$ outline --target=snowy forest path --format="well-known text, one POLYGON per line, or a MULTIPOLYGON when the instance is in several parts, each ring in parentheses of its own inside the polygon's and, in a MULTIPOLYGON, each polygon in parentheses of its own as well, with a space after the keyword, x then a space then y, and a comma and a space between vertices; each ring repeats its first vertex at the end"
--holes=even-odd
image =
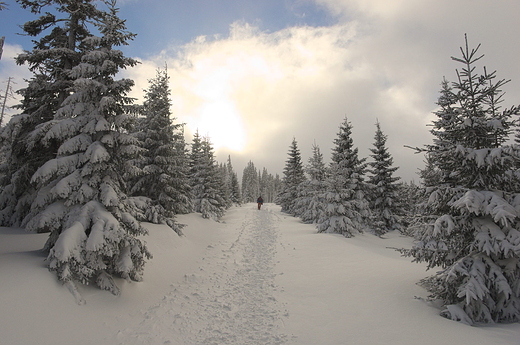
POLYGON ((288 312, 283 304, 276 297, 279 291, 275 281, 275 270, 280 218, 267 204, 259 211, 246 205, 239 210, 244 213, 244 218, 229 228, 235 228, 236 232, 229 239, 207 247, 197 271, 186 275, 184 281, 171 284, 171 291, 160 299, 157 303, 143 310, 135 317, 141 320, 137 326, 119 333, 120 344, 255 344, 275 345, 291 343, 292 337, 284 333, 284 318, 288 318, 288 312))

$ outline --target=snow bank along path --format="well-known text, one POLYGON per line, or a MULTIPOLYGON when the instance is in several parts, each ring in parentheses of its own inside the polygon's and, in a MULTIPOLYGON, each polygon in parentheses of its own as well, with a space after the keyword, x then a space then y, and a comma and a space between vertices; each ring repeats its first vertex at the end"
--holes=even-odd
POLYGON ((239 345, 252 344, 261 344, 266 345, 285 344, 293 338, 284 333, 284 319, 289 315, 283 304, 277 300, 274 268, 279 234, 280 217, 267 206, 260 211, 247 206, 242 209, 244 218, 237 225, 235 237, 208 246, 196 272, 185 275, 184 281, 171 285, 171 291, 155 304, 143 310, 136 317, 143 320, 134 327, 125 330, 119 334, 120 344, 235 344, 239 345))
POLYGON ((151 234, 144 238, 155 257, 147 263, 143 283, 117 281, 123 293, 117 297, 91 286, 78 286, 87 304, 79 306, 68 291, 45 266, 45 255, 40 252, 48 234, 29 234, 20 229, 0 228, 0 344, 77 345, 165 345, 251 344, 322 345, 520 345, 520 323, 472 327, 441 318, 437 308, 415 296, 426 298, 427 292, 415 283, 432 272, 425 272, 425 265, 413 263, 388 247, 409 247, 413 240, 394 233, 387 234, 384 239, 368 234, 356 235, 353 239, 331 234, 317 234, 315 228, 281 212, 279 206, 268 204, 259 212, 255 203, 229 209, 221 223, 203 219, 197 214, 179 215, 179 222, 187 225, 181 238, 165 226, 146 224, 151 234))

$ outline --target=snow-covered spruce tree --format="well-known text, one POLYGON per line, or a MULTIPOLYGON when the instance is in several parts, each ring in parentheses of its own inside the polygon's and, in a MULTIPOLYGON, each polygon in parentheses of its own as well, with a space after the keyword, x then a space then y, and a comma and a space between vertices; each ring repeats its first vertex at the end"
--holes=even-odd
POLYGON ((421 179, 422 185, 427 188, 427 187, 436 186, 442 183, 443 178, 443 174, 440 170, 435 164, 428 154, 426 153, 424 163, 425 163, 425 167, 419 170, 419 175, 421 179))
POLYGON ((258 172, 253 162, 249 161, 243 171, 242 178, 242 200, 246 203, 252 202, 256 202, 257 199, 260 193, 260 186, 258 176, 258 172))
POLYGON ((269 173, 265 167, 264 168, 263 166, 261 174, 259 171, 259 196, 262 196, 264 203, 272 202, 272 198, 270 194, 270 188, 269 188, 271 177, 269 173))
POLYGON ((444 174, 430 157, 428 153, 425 153, 425 165, 423 169, 419 169, 418 174, 421 180, 421 184, 417 186, 413 184, 407 185, 402 185, 400 198, 403 212, 402 217, 402 221, 403 227, 402 232, 407 235, 412 236, 417 229, 421 229, 424 225, 424 222, 428 222, 430 217, 425 211, 427 205, 427 201, 432 188, 442 184, 444 174))
POLYGON ((401 232, 406 235, 412 237, 414 230, 414 226, 419 220, 422 214, 422 208, 425 201, 425 188, 418 185, 413 181, 409 182, 405 182, 398 184, 398 202, 402 227, 401 232))
POLYGON ((188 214, 193 210, 190 180, 190 160, 184 134, 184 123, 182 126, 174 131, 174 141, 175 151, 174 159, 176 167, 176 187, 176 197, 177 201, 173 206, 173 210, 175 214, 188 214))
MULTIPOLYGON (((33 132, 37 126, 51 120, 69 93, 74 78, 69 71, 80 63, 81 57, 88 48, 83 43, 85 38, 91 35, 88 23, 99 21, 101 13, 95 6, 92 0, 75 1, 38 0, 34 1, 20 0, 17 2, 24 8, 39 16, 37 19, 27 22, 22 26, 23 34, 35 38, 33 50, 20 53, 15 61, 20 65, 27 64, 33 75, 26 88, 18 91, 22 96, 21 104, 17 106, 21 113, 12 117, 9 123, 1 129, 0 138, 5 157, 5 164, 0 165, 0 224, 6 226, 20 226, 23 219, 28 213, 36 195, 36 191, 30 180, 35 171, 48 160, 52 158, 60 144, 59 139, 49 140, 43 146, 41 136, 33 132)), ((38 231, 49 231, 49 229, 43 228, 38 231)))
POLYGON ((203 218, 218 220, 224 215, 226 207, 225 201, 222 195, 222 191, 221 187, 223 183, 217 164, 215 161, 213 150, 208 138, 202 139, 197 131, 194 136, 192 144, 192 148, 190 160, 190 177, 193 199, 194 211, 201 213, 203 218))
POLYGON ((357 232, 364 232, 368 226, 370 218, 370 213, 369 204, 366 198, 368 191, 368 187, 364 179, 367 167, 366 158, 360 159, 358 156, 358 149, 354 147, 352 136, 352 126, 346 117, 344 121, 341 125, 338 137, 334 140, 335 146, 332 153, 332 160, 329 170, 329 175, 326 180, 326 191, 320 196, 320 200, 324 203, 321 207, 322 211, 316 225, 319 232, 338 233, 342 234, 346 237, 352 237, 357 232))
POLYGON ((141 142, 145 150, 139 163, 142 169, 142 175, 138 177, 131 189, 132 196, 145 196, 151 200, 150 204, 146 203, 145 220, 155 223, 165 223, 180 234, 182 229, 175 220, 176 209, 188 209, 191 202, 188 179, 185 175, 185 168, 178 163, 183 161, 177 158, 184 155, 184 150, 177 152, 175 133, 181 125, 173 123, 170 108, 170 102, 169 77, 165 68, 164 70, 157 70, 155 78, 149 81, 149 88, 146 92, 143 106, 144 118, 140 124, 141 129, 136 135, 141 142))
POLYGON ((264 166, 260 179, 260 193, 259 193, 262 197, 265 203, 271 203, 275 201, 277 195, 280 182, 279 180, 279 176, 274 177, 273 175, 269 173, 264 166))
POLYGON ((325 164, 323 160, 323 155, 320 151, 319 147, 315 143, 312 148, 312 156, 308 159, 308 164, 305 168, 308 177, 300 186, 300 192, 297 200, 296 207, 302 221, 309 224, 317 222, 322 211, 321 208, 324 203, 320 199, 325 191, 326 187, 325 181, 327 176, 327 172, 325 164))
POLYGON ((206 170, 206 167, 203 161, 202 143, 202 139, 197 130, 192 139, 191 147, 191 151, 189 155, 189 163, 190 167, 189 174, 189 178, 191 190, 192 197, 193 211, 200 213, 201 207, 200 201, 204 191, 204 186, 203 184, 204 180, 201 171, 206 170))
POLYGON ((372 215, 372 225, 374 233, 379 236, 384 234, 389 231, 401 229, 400 214, 400 204, 398 200, 398 185, 396 182, 401 178, 393 176, 398 167, 393 167, 393 159, 386 146, 387 137, 382 131, 380 127, 380 123, 376 121, 376 129, 374 147, 370 149, 372 161, 367 164, 372 168, 368 170, 371 174, 367 180, 370 186, 368 198, 372 215))
POLYGON ((218 163, 218 168, 219 178, 221 182, 219 186, 220 193, 218 194, 222 196, 224 203, 225 210, 229 208, 234 204, 231 202, 231 175, 230 175, 226 164, 222 163, 218 163))
POLYGON ((283 171, 284 175, 282 179, 282 189, 278 197, 278 201, 282 208, 281 211, 298 217, 296 206, 297 199, 299 196, 299 190, 300 184, 304 182, 306 179, 303 168, 300 152, 295 138, 294 137, 289 149, 287 161, 283 171))
POLYGON ((226 210, 228 207, 228 203, 225 196, 225 182, 221 173, 220 174, 219 166, 214 157, 214 151, 209 139, 210 138, 205 138, 202 143, 202 147, 205 159, 206 159, 209 173, 206 186, 205 195, 201 202, 201 213, 203 218, 210 218, 215 220, 219 220, 224 215, 226 210))
POLYGON ((102 21, 94 24, 99 28, 100 37, 92 36, 85 38, 83 44, 88 47, 79 64, 71 69, 70 74, 74 82, 68 95, 52 120, 41 125, 36 129, 44 132, 43 143, 55 140, 62 143, 57 150, 56 157, 46 162, 32 177, 32 181, 38 188, 38 195, 32 205, 31 213, 26 217, 26 229, 38 232, 41 227, 52 231, 47 242, 49 268, 57 273, 59 279, 67 284, 72 291, 77 291, 74 282, 88 284, 94 281, 101 288, 118 295, 120 291, 113 279, 113 275, 136 281, 141 280, 145 259, 151 256, 139 236, 145 234, 145 230, 133 216, 124 189, 123 173, 129 169, 129 160, 138 150, 135 139, 128 133, 132 119, 126 110, 132 99, 126 96, 134 82, 127 79, 115 80, 114 76, 122 69, 136 65, 136 61, 126 57, 114 47, 126 44, 134 35, 126 31, 124 21, 118 18, 114 2, 107 2, 110 11, 103 13, 102 21))
POLYGON ((405 255, 413 256, 415 262, 428 262, 428 268, 441 267, 441 271, 421 282, 431 293, 431 298, 441 301, 444 305, 443 316, 469 324, 520 321, 520 196, 519 191, 509 188, 514 184, 510 179, 513 160, 508 146, 503 146, 512 124, 511 117, 520 113, 520 106, 499 112, 499 104, 503 95, 500 89, 507 81, 495 81, 495 72, 489 74, 485 68, 482 74, 477 73, 475 63, 483 57, 476 54, 479 48, 469 49, 466 37, 466 46, 461 48, 462 58, 451 58, 462 65, 461 71, 457 70, 458 80, 449 87, 444 81, 439 102, 440 109, 434 114, 438 117, 433 123, 434 142, 424 149, 441 174, 441 183, 427 188, 430 193, 422 226, 415 233, 416 240, 411 250, 401 250, 405 255))
POLYGON ((233 169, 230 156, 229 156, 226 164, 220 163, 220 170, 221 178, 223 182, 222 186, 222 190, 224 198, 226 205, 226 209, 234 205, 237 206, 241 204, 239 184, 238 183, 238 177, 233 169))
POLYGON ((242 201, 241 195, 240 188, 237 175, 233 168, 231 161, 231 157, 229 156, 228 155, 228 160, 226 166, 228 179, 227 183, 230 185, 228 187, 230 192, 229 199, 232 204, 236 206, 241 205, 242 201))
POLYGON ((279 174, 275 174, 275 175, 272 179, 270 184, 272 199, 273 197, 272 202, 279 204, 279 196, 282 190, 282 188, 283 184, 279 174))

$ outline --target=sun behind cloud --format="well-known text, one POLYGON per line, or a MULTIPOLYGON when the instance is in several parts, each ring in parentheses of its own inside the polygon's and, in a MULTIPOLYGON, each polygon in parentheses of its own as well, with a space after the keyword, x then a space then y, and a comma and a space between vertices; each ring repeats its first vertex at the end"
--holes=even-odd
POLYGON ((189 102, 184 104, 183 117, 188 129, 192 133, 198 131, 201 136, 208 136, 215 150, 222 148, 227 148, 233 151, 242 151, 246 144, 246 136, 241 114, 240 114, 232 97, 231 93, 234 75, 232 67, 227 63, 215 65, 215 61, 206 60, 196 67, 190 74, 187 82, 192 85, 188 90, 192 95, 189 102))
POLYGON ((234 104, 230 101, 225 99, 221 99, 204 103, 194 112, 198 115, 193 117, 187 123, 189 130, 193 133, 198 130, 199 134, 203 136, 208 136, 215 150, 222 148, 227 148, 234 151, 241 151, 245 148, 246 138, 243 124, 234 104))

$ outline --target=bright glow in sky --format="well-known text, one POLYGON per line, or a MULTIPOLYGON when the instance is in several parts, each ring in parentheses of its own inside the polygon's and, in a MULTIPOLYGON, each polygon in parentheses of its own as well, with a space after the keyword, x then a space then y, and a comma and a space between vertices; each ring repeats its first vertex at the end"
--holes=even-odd
MULTIPOLYGON (((396 1, 378 0, 202 0, 180 1, 158 0, 127 0, 118 2, 121 8, 120 16, 127 21, 128 28, 139 36, 124 49, 127 55, 137 58, 143 63, 121 74, 137 83, 131 95, 140 99, 156 69, 167 63, 172 93, 172 111, 177 121, 187 123, 187 143, 197 129, 201 135, 208 135, 217 150, 217 159, 223 163, 229 153, 239 175, 250 159, 260 169, 265 166, 272 173, 282 173, 291 141, 295 136, 306 164, 315 140, 328 160, 340 123, 346 115, 353 125, 353 138, 361 157, 369 157, 374 140, 375 122, 379 121, 400 176, 418 181, 417 170, 423 166, 423 158, 404 146, 423 146, 432 142, 429 127, 443 76, 452 81, 459 66, 449 58, 458 55, 467 32, 471 47, 481 43, 482 65, 497 72, 498 78, 513 80, 503 88, 506 93, 504 107, 520 103, 520 70, 518 66, 520 43, 517 37, 520 1, 516 0, 400 0, 396 1)), ((0 65, 0 90, 8 76, 14 76, 20 88, 24 77, 29 77, 26 68, 15 66, 11 59, 22 49, 32 49, 28 39, 11 34, 20 30, 15 26, 35 17, 20 9, 13 3, 8 11, 0 12, 1 31, 6 27, 6 46, 0 65)))
POLYGON ((218 150, 222 148, 227 148, 234 151, 241 151, 244 149, 246 136, 240 117, 235 108, 234 103, 228 100, 215 100, 206 103, 196 110, 196 114, 187 124, 188 128, 193 134, 197 129, 202 136, 207 136, 210 138, 214 148, 218 150))

